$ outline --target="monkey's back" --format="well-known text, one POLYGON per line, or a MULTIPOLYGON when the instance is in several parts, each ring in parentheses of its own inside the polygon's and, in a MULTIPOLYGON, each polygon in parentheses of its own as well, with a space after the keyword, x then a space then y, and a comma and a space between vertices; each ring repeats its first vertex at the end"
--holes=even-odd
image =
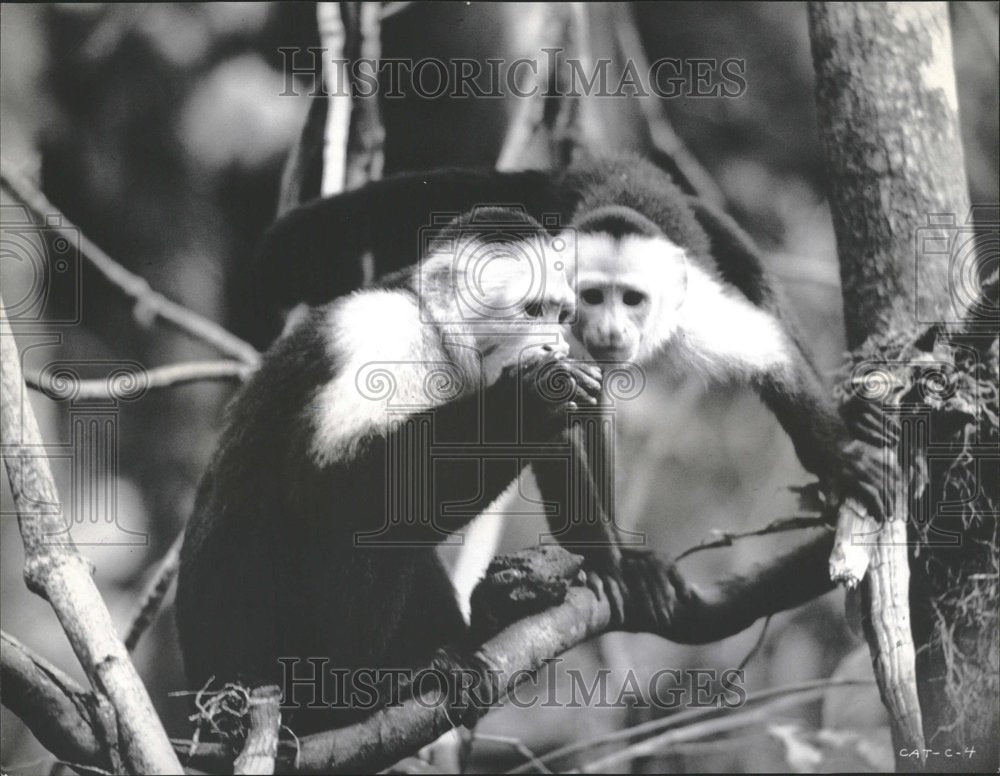
MULTIPOLYGON (((260 368, 232 403, 216 456, 201 482, 182 550, 176 609, 179 633, 190 689, 198 689, 209 680, 281 684, 284 671, 307 676, 314 670, 308 659, 326 660, 328 669, 345 670, 419 667, 425 665, 436 647, 461 640, 465 630, 449 581, 433 548, 355 547, 355 533, 380 527, 384 521, 385 455, 377 440, 356 461, 319 468, 310 459, 310 444, 314 432, 309 414, 317 389, 333 378, 337 365, 332 362, 320 327, 329 308, 321 308, 267 353, 260 368)), ((348 710, 324 719, 339 724, 363 713, 348 710)))

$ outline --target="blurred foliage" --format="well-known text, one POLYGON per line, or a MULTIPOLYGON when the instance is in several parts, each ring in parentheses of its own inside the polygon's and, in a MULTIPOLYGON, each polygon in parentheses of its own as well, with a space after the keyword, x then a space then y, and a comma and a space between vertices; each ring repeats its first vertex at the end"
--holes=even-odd
MULTIPOLYGON (((295 139, 307 104, 303 98, 279 97, 285 81, 278 47, 316 45, 315 7, 307 3, 5 5, 0 20, 0 120, 4 156, 40 172, 48 196, 106 250, 162 292, 250 337, 256 324, 239 304, 247 292, 244 259, 272 217, 282 162, 295 139)), ((738 99, 677 98, 662 105, 680 135, 720 184, 736 216, 768 250, 818 362, 828 373, 842 362, 842 317, 833 233, 824 197, 804 3, 636 3, 635 10, 649 57, 745 58, 748 92, 738 99)), ((796 511, 795 497, 785 488, 807 480, 785 435, 755 397, 736 388, 705 391, 689 375, 655 371, 644 394, 621 410, 618 495, 622 522, 647 533, 653 546, 673 554, 718 530, 744 530, 796 511)), ((119 622, 124 622, 148 566, 162 553, 188 513, 198 478, 213 449, 228 388, 200 384, 157 395, 120 409, 117 500, 130 525, 149 532, 149 546, 112 546, 105 526, 72 528, 97 563, 97 578, 119 622)), ((633 767, 638 770, 874 768, 877 758, 840 759, 823 751, 859 750, 857 732, 881 741, 881 707, 873 691, 856 693, 850 713, 831 714, 827 723, 845 732, 819 741, 826 713, 817 702, 789 712, 790 723, 727 743, 696 746, 633 767)), ((490 166, 497 157, 511 106, 505 100, 384 100, 386 172, 451 164, 490 166)), ((957 3, 952 14, 966 156, 974 201, 995 201, 997 184, 996 4, 957 3)), ((385 57, 503 57, 522 41, 518 9, 497 4, 415 4, 385 21, 382 52, 385 57)), ((859 642, 843 620, 841 594, 834 593, 803 608, 774 617, 762 646, 746 667, 747 690, 830 675, 859 642)), ((141 329, 114 290, 85 271, 83 325, 63 332, 62 343, 45 357, 134 359, 149 365, 211 355, 177 334, 141 329)), ((738 666, 759 637, 759 626, 722 642, 698 647, 671 645, 651 637, 611 634, 566 656, 566 666, 650 672, 663 668, 738 666)), ((534 752, 644 720, 650 712, 628 707, 503 709, 485 719, 481 730, 521 738, 534 752)), ((23 589, 16 525, 9 519, 2 526, 2 626, 65 668, 75 665, 49 609, 23 589)), ((187 732, 185 701, 166 694, 184 688, 172 619, 168 612, 142 642, 136 658, 171 732, 187 732)), ((766 537, 686 559, 693 575, 708 578, 769 555, 782 537, 766 537)), ((4 709, 1 758, 4 772, 37 773, 41 749, 4 709)), ((33 395, 48 440, 67 434, 66 408, 33 395)), ((540 518, 512 518, 504 550, 534 542, 542 528, 540 518)), ((521 762, 510 748, 479 744, 475 764, 487 770, 521 762)), ((72 486, 68 472, 57 469, 62 493, 72 486)), ((850 675, 863 674, 867 664, 854 658, 850 675)))

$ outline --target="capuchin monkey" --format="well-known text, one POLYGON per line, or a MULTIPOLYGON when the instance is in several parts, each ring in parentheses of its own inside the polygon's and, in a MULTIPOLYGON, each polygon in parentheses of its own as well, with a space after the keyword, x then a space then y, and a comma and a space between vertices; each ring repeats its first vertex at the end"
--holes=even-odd
POLYGON ((651 164, 637 160, 595 160, 568 169, 557 186, 571 193, 568 220, 576 235, 578 311, 571 332, 584 351, 574 354, 600 362, 648 362, 655 357, 667 362, 682 374, 698 373, 711 382, 735 381, 754 387, 789 435, 804 467, 819 477, 823 487, 839 498, 860 487, 859 499, 879 515, 883 508, 863 477, 855 477, 842 451, 849 435, 784 313, 784 306, 751 239, 730 219, 680 191, 665 174, 651 164))
MULTIPOLYGON (((679 371, 753 386, 790 436, 799 458, 836 500, 852 494, 878 515, 880 504, 844 456, 845 429, 791 329, 753 243, 732 221, 679 190, 665 173, 636 158, 585 160, 559 173, 435 172, 387 178, 352 192, 307 204, 279 221, 267 235, 254 266, 266 311, 302 303, 321 304, 276 342, 260 370, 236 401, 216 459, 203 482, 182 557, 178 602, 181 643, 190 680, 274 677, 279 656, 327 658, 332 669, 423 666, 444 646, 469 643, 450 584, 432 546, 395 550, 359 544, 355 537, 372 534, 394 541, 433 540, 443 534, 386 518, 386 465, 400 462, 390 453, 412 442, 401 433, 414 424, 377 424, 392 407, 367 402, 359 393, 368 362, 403 361, 396 385, 410 395, 410 418, 429 412, 445 440, 510 441, 507 461, 485 459, 475 448, 432 474, 436 495, 427 512, 444 532, 460 528, 512 482, 528 460, 539 484, 552 533, 564 547, 584 555, 589 581, 599 583, 612 605, 612 627, 656 633, 670 614, 645 566, 657 558, 633 551, 622 542, 608 490, 610 438, 576 418, 603 402, 600 367, 665 358, 679 371), (520 308, 511 341, 463 327, 450 331, 456 289, 477 285, 468 265, 449 276, 431 271, 442 264, 437 252, 425 253, 421 232, 441 212, 468 212, 478 203, 518 203, 525 231, 502 240, 509 254, 531 254, 538 242, 573 246, 575 286, 545 283, 545 294, 520 308), (426 360, 447 364, 467 387, 473 366, 481 367, 480 390, 461 390, 453 400, 426 405, 415 397, 431 370, 411 363, 426 360), (545 401, 538 377, 555 368, 571 390, 562 401, 545 401), (436 278, 433 324, 424 325, 417 293, 422 278, 436 278), (440 343, 455 333, 484 357, 468 362, 440 343), (553 342, 529 347, 520 329, 539 322, 553 342), (572 460, 537 454, 534 443, 555 442, 572 460), (388 279, 356 292, 368 274, 388 279), (582 500, 588 519, 573 519, 582 500), (464 513, 445 507, 466 501, 464 513)), ((412 506, 419 499, 409 490, 397 500, 412 506)), ((423 461, 412 449, 398 460, 423 461)))
MULTIPOLYGON (((425 668, 472 648, 450 581, 435 549, 497 497, 517 476, 517 458, 491 459, 489 451, 547 444, 565 434, 567 410, 595 404, 600 390, 600 368, 569 359, 565 328, 575 312, 576 295, 566 276, 572 271, 572 252, 521 211, 493 208, 467 214, 432 237, 427 258, 381 283, 316 307, 266 353, 261 366, 232 403, 218 450, 200 485, 182 550, 177 599, 177 618, 187 673, 193 686, 238 681, 250 686, 286 683, 315 671, 355 672, 425 668)), ((342 701, 343 708, 304 709, 291 715, 290 724, 298 732, 346 724, 387 702, 351 703, 343 686, 322 699, 305 697, 302 704, 342 701)))
MULTIPOLYGON (((265 238, 254 265, 267 313, 302 302, 319 303, 354 288, 364 255, 378 276, 412 264, 419 255, 418 231, 438 212, 462 212, 481 202, 517 202, 551 231, 570 230, 576 237, 578 307, 571 338, 575 356, 602 362, 645 362, 654 357, 668 361, 679 373, 697 373, 712 381, 735 381, 752 385, 789 435, 800 460, 836 502, 850 494, 879 519, 886 513, 879 487, 870 482, 869 468, 846 455, 847 431, 786 314, 786 308, 753 241, 731 218, 681 190, 665 172, 636 156, 585 157, 561 172, 512 172, 447 170, 394 176, 348 193, 308 203, 275 224, 265 238)), ((542 493, 546 502, 558 496, 542 493)))

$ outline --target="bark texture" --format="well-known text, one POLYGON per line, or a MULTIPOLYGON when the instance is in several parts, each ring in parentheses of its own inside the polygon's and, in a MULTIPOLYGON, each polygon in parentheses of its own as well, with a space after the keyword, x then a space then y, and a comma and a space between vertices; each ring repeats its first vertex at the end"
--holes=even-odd
MULTIPOLYGON (((820 130, 829 172, 829 193, 840 257, 848 345, 867 359, 866 368, 893 382, 901 372, 931 364, 934 357, 920 343, 960 322, 984 316, 985 257, 976 253, 960 134, 948 12, 946 3, 811 3, 810 17, 820 130)), ((883 568, 896 568, 907 560, 912 572, 909 591, 917 682, 930 770, 996 770, 998 711, 995 693, 983 692, 977 686, 996 684, 996 633, 988 636, 994 649, 975 653, 964 646, 981 640, 996 618, 996 537, 987 553, 977 551, 979 527, 996 523, 989 510, 975 509, 977 520, 966 523, 957 546, 912 552, 916 538, 949 520, 930 488, 921 493, 911 483, 927 480, 919 465, 930 460, 927 438, 908 437, 887 443, 903 465, 901 471, 888 471, 887 488, 895 492, 895 518, 908 520, 910 547, 895 542, 897 557, 883 558, 883 568), (992 617, 968 617, 971 599, 952 607, 955 591, 980 578, 989 579, 992 593, 977 604, 992 617), (981 678, 956 693, 956 679, 972 673, 981 678), (929 512, 922 515, 919 504, 928 502, 929 512)), ((987 468, 995 463, 983 458, 966 495, 966 505, 996 499, 987 468)), ((898 590, 872 588, 869 574, 864 599, 898 600, 898 590)), ((868 627, 877 672, 890 642, 880 643, 868 627)), ((940 423, 946 407, 923 408, 928 426, 940 423)), ((897 766, 912 768, 920 759, 902 752, 897 738, 897 766)), ((964 450, 950 458, 951 472, 976 451, 964 450)), ((896 711, 913 721, 913 710, 903 701, 896 711)), ((896 690, 883 687, 883 697, 891 707, 896 690)), ((986 349, 996 349, 995 334, 987 334, 986 349)), ((881 408, 894 414, 898 425, 900 407, 881 408)), ((872 607, 871 622, 885 618, 872 607)))

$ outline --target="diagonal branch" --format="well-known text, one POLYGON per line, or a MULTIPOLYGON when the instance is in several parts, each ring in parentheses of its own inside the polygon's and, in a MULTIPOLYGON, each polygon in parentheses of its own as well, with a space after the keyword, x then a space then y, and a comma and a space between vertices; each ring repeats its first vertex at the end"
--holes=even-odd
MULTIPOLYGON (((651 556, 661 569, 647 581, 658 588, 650 594, 656 599, 672 601, 657 634, 679 643, 708 643, 742 631, 759 618, 798 606, 832 589, 826 562, 831 549, 832 531, 821 531, 787 553, 742 575, 736 574, 713 585, 698 587, 686 581, 677 567, 651 556)), ((282 748, 278 760, 302 773, 343 772, 366 772, 382 769, 410 755, 454 727, 447 706, 437 701, 425 695, 381 710, 355 725, 300 738, 294 751, 282 748)), ((606 631, 612 614, 607 599, 599 599, 588 587, 572 587, 562 604, 519 620, 485 643, 475 655, 482 687, 500 677, 497 702, 551 659, 572 647, 606 631)), ((222 744, 200 743, 190 761, 191 766, 211 770, 226 767, 231 756, 222 744)), ((189 742, 174 741, 177 751, 188 751, 189 742)))
POLYGON ((47 750, 63 761, 93 764, 105 762, 106 757, 94 733, 93 696, 60 670, 37 655, 8 634, 0 632, 0 681, 3 687, 3 703, 20 718, 47 750))
POLYGON ((211 346, 220 352, 251 366, 257 366, 260 357, 256 349, 218 324, 170 300, 150 287, 146 280, 123 267, 87 237, 47 199, 43 193, 9 163, 3 161, 0 165, 0 183, 39 218, 59 213, 62 224, 49 227, 73 243, 78 242, 81 255, 110 282, 136 302, 135 313, 139 319, 152 320, 158 317, 180 331, 211 346))
POLYGON ((127 383, 121 384, 112 379, 77 379, 63 372, 52 373, 31 371, 25 372, 24 379, 27 386, 57 401, 71 397, 77 399, 119 399, 132 400, 149 390, 175 387, 195 382, 210 381, 246 381, 254 371, 254 367, 245 363, 236 361, 199 361, 180 363, 140 370, 124 375, 130 379, 127 383))
MULTIPOLYGON (((830 551, 831 532, 827 530, 815 534, 786 554, 747 572, 701 588, 686 581, 679 569, 665 561, 655 561, 662 566, 660 575, 651 575, 659 587, 653 594, 658 599, 672 601, 667 621, 656 633, 683 644, 706 642, 737 633, 761 617, 800 605, 832 588, 824 563, 830 551)), ((293 747, 282 745, 278 758, 284 768, 307 772, 378 770, 406 757, 453 727, 448 708, 423 696, 380 711, 352 726, 304 737, 293 747)), ((493 671, 502 678, 497 702, 551 658, 607 630, 611 612, 606 599, 600 599, 587 587, 572 587, 561 605, 517 621, 482 646, 475 656, 480 672, 493 671)), ((75 762, 102 767, 108 762, 95 737, 78 726, 92 724, 80 713, 73 712, 75 693, 87 696, 69 680, 56 680, 24 663, 26 650, 11 649, 14 640, 4 639, 4 702, 26 720, 25 707, 36 710, 31 728, 56 755, 75 762), (69 730, 50 731, 51 718, 38 716, 36 701, 40 696, 61 710, 58 725, 69 730), (7 676, 20 677, 23 692, 9 689, 16 686, 7 676)), ((174 740, 175 751, 188 756, 192 766, 212 771, 232 767, 232 751, 225 745, 200 742, 191 754, 190 741, 174 740)), ((61 676, 54 668, 50 675, 61 676)))
POLYGON ((140 597, 138 606, 130 621, 124 641, 127 649, 133 651, 144 633, 156 619, 179 571, 181 549, 185 534, 182 530, 173 541, 167 552, 158 564, 140 597))
MULTIPOLYGON (((544 766, 565 760, 570 756, 612 745, 627 742, 632 739, 680 728, 687 728, 705 718, 716 718, 728 716, 722 708, 714 706, 703 706, 690 708, 662 717, 617 730, 613 730, 598 736, 576 741, 548 752, 536 759, 544 766)), ((830 679, 826 680, 811 680, 758 691, 747 697, 747 703, 754 706, 773 699, 793 698, 798 702, 806 702, 832 689, 847 687, 867 686, 873 684, 870 680, 830 679)), ((507 772, 511 774, 529 773, 535 766, 530 761, 507 772)), ((643 741, 649 741, 654 739, 648 738, 643 741)))

